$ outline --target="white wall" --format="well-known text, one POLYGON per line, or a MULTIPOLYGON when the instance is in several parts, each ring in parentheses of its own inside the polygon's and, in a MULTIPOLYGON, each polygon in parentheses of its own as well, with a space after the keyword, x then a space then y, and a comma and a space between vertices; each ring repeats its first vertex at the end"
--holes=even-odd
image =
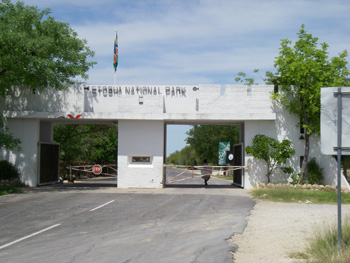
MULTIPOLYGON (((295 155, 290 162, 298 171, 300 164, 300 156, 304 154, 304 141, 299 139, 300 135, 297 118, 282 110, 271 101, 270 94, 273 90, 273 86, 253 86, 249 91, 245 85, 227 85, 223 94, 220 85, 205 85, 157 86, 89 86, 77 85, 65 91, 47 90, 33 94, 27 91, 18 89, 14 91, 15 96, 6 98, 6 102, 0 105, 4 116, 8 118, 10 130, 23 141, 21 153, 4 153, 5 157, 17 165, 21 170, 24 182, 33 186, 37 185, 37 168, 38 140, 52 141, 52 122, 92 123, 102 121, 118 121, 119 132, 118 159, 119 170, 118 187, 136 187, 159 188, 163 186, 164 122, 183 123, 244 123, 245 128, 244 139, 245 146, 250 145, 255 134, 264 134, 279 140, 287 139, 291 140, 296 151, 295 155), (148 164, 131 164, 131 156, 150 156, 152 161, 148 164), (75 116, 82 114, 81 118, 72 120, 68 118, 68 114, 75 116)), ((316 157, 319 163, 324 169, 325 183, 334 184, 336 163, 333 157, 321 155, 320 151, 319 138, 313 137, 311 141, 310 159, 316 157)), ((246 188, 256 187, 259 182, 265 182, 266 168, 263 163, 247 155, 245 162, 247 166, 245 180, 246 188)), ((277 173, 271 178, 272 182, 289 181, 282 173, 277 173)))
POLYGON ((40 137, 40 142, 45 142, 52 143, 53 141, 53 124, 50 122, 41 121, 40 124, 40 132, 39 139, 40 137))
POLYGON ((4 116, 11 118, 34 118, 45 119, 68 118, 68 114, 75 116, 82 114, 80 120, 161 120, 184 121, 232 121, 255 120, 275 120, 275 114, 272 110, 270 96, 273 86, 253 86, 250 92, 245 85, 227 85, 222 95, 220 85, 209 85, 151 86, 117 86, 109 85, 83 86, 71 86, 67 91, 57 91, 50 89, 33 94, 29 91, 17 89, 13 91, 16 95, 12 97, 7 97, 5 102, 2 106, 4 116))
MULTIPOLYGON (((258 134, 262 134, 280 140, 287 139, 291 141, 296 152, 294 156, 290 160, 289 165, 293 167, 295 171, 300 172, 300 156, 304 156, 304 150, 305 140, 300 140, 300 129, 298 125, 299 118, 295 116, 275 105, 273 106, 276 113, 276 121, 245 121, 245 146, 251 145, 253 137, 258 134)), ((310 147, 309 160, 315 158, 322 169, 323 167, 324 183, 327 184, 334 185, 336 182, 336 161, 332 156, 322 155, 321 152, 320 138, 314 134, 310 139, 310 147)), ((267 168, 265 162, 252 157, 251 155, 246 155, 245 162, 248 168, 246 169, 245 176, 245 184, 246 188, 257 187, 260 182, 267 182, 266 174, 267 168)), ((280 169, 271 176, 271 182, 274 183, 287 182, 291 181, 291 178, 287 177, 280 169)))
POLYGON ((118 188, 162 188, 163 174, 164 134, 164 121, 140 121, 122 120, 118 122, 118 188), (131 158, 133 156, 148 156, 152 159, 150 163, 132 163, 131 158))
POLYGON ((10 151, 2 151, 3 158, 7 160, 16 165, 20 172, 21 176, 21 181, 26 184, 30 186, 36 186, 37 184, 38 164, 37 166, 38 156, 38 146, 39 138, 40 124, 39 120, 35 119, 8 119, 8 126, 11 132, 17 138, 21 139, 22 143, 20 144, 22 149, 18 152, 10 151))

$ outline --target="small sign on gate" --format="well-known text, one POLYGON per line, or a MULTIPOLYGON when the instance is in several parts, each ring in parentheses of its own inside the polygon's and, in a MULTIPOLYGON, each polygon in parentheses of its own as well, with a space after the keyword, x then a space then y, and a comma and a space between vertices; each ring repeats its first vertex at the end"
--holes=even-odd
POLYGON ((100 175, 102 172, 102 167, 100 165, 96 164, 97 165, 93 165, 92 170, 92 172, 96 175, 100 175))
POLYGON ((219 142, 219 152, 218 156, 219 156, 218 164, 221 165, 227 165, 226 158, 226 152, 229 151, 230 151, 230 142, 219 142))

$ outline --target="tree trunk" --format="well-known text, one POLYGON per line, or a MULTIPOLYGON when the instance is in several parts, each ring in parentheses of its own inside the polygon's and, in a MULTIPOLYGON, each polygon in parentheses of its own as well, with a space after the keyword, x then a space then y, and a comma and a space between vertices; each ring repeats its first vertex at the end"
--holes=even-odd
MULTIPOLYGON (((309 152, 310 146, 309 147, 310 141, 309 143, 310 137, 310 135, 305 127, 304 126, 305 132, 304 130, 305 135, 305 139, 304 156, 301 168, 301 182, 305 182, 307 178, 307 165, 309 156, 309 152)), ((300 125, 307 124, 309 124, 308 116, 306 112, 306 107, 303 99, 301 99, 301 102, 303 110, 303 115, 304 119, 302 124, 301 122, 300 125)), ((304 89, 307 89, 306 85, 305 83, 304 89)))
POLYGON ((309 157, 310 143, 310 134, 306 133, 305 134, 305 143, 304 152, 304 156, 301 168, 302 180, 302 182, 305 182, 307 178, 307 165, 309 157))
POLYGON ((267 173, 266 175, 267 179, 267 183, 270 183, 270 173, 267 173))
POLYGON ((270 162, 267 162, 267 172, 266 176, 268 181, 269 184, 270 182, 270 176, 272 172, 270 169, 270 162))

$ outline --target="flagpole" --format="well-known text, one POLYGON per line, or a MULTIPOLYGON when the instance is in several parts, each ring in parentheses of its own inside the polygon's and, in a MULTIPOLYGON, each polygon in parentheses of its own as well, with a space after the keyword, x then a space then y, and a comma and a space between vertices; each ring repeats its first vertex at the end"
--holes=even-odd
POLYGON ((116 69, 114 72, 114 85, 118 85, 116 83, 116 69))

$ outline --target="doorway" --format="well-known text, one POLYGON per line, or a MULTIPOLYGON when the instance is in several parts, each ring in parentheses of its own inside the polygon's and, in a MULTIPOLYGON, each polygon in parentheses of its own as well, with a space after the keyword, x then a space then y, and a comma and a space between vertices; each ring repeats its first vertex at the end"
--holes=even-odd
POLYGON ((180 124, 167 124, 165 129, 166 133, 165 138, 166 153, 164 173, 164 183, 165 187, 217 187, 215 188, 239 186, 243 188, 243 176, 244 172, 237 166, 244 166, 244 152, 239 154, 236 148, 243 149, 241 130, 243 125, 234 123, 235 124, 198 124, 194 125, 180 124), (225 158, 223 162, 219 156, 219 142, 226 142, 227 147, 227 153, 237 154, 237 160, 226 160, 226 152, 224 152, 225 158), (179 138, 184 141, 182 144, 175 145, 174 141, 178 143, 179 138), (205 179, 209 175, 202 175, 209 173, 210 178, 205 185, 205 179), (241 176, 238 180, 239 175, 241 176))
POLYGON ((53 129, 53 138, 54 142, 60 145, 59 180, 62 184, 68 184, 76 186, 105 187, 117 186, 117 169, 118 147, 118 126, 115 124, 93 124, 89 123, 77 124, 55 123, 53 129), (95 167, 101 168, 100 170, 95 167))

